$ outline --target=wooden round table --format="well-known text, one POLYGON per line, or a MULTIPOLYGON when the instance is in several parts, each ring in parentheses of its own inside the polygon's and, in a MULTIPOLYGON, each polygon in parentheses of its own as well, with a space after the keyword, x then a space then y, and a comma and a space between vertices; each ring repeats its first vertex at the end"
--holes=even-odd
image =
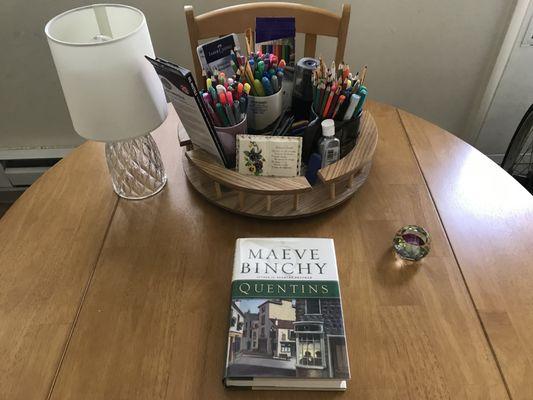
POLYGON ((531 398, 533 391, 533 346, 530 338, 533 327, 533 197, 489 159, 470 146, 435 125, 393 107, 371 102, 369 107, 379 128, 379 141, 369 179, 349 202, 321 215, 294 221, 263 221, 228 213, 210 204, 189 186, 181 166, 182 151, 177 145, 175 113, 154 135, 161 149, 169 179, 167 187, 155 197, 139 202, 118 199, 112 190, 101 143, 87 142, 39 179, 7 212, 0 224, 0 399, 318 399, 327 398, 394 399, 531 398), (346 394, 275 392, 250 393, 225 390, 221 382, 225 356, 234 243, 236 238, 258 236, 332 237, 336 243, 352 377, 346 394), (391 239, 399 227, 413 223, 426 227, 433 239, 431 254, 418 265, 402 266, 391 253, 391 239))

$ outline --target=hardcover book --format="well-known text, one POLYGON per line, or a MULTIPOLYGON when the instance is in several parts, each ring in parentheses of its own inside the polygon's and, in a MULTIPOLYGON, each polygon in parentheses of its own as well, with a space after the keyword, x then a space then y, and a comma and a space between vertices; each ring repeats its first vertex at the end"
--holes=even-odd
POLYGON ((235 253, 227 348, 227 355, 224 382, 225 386, 258 389, 345 390, 350 374, 334 244, 332 239, 312 238, 246 238, 237 240, 235 253))

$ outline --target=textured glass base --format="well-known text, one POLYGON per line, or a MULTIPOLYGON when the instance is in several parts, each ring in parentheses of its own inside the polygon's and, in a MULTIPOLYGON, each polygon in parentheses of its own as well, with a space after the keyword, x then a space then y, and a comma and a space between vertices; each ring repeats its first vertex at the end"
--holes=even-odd
POLYGON ((159 150, 155 142, 149 133, 148 135, 124 141, 110 142, 106 143, 105 150, 106 158, 114 189, 119 196, 123 198, 135 200, 147 198, 159 192, 165 186, 167 179, 159 150))

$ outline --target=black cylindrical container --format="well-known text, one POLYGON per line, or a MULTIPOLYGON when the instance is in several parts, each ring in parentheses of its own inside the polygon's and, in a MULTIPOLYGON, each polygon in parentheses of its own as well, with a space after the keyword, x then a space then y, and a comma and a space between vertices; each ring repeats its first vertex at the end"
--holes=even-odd
MULTIPOLYGON (((348 154, 355 146, 357 138, 359 134, 359 129, 362 112, 362 110, 355 116, 348 120, 335 121, 335 137, 340 140, 340 158, 342 158, 348 154)), ((310 106, 311 121, 303 134, 302 159, 306 164, 311 154, 318 151, 318 143, 322 135, 321 127, 321 123, 324 118, 318 116, 310 106)))
POLYGON ((309 119, 311 106, 313 101, 312 78, 313 71, 319 66, 319 61, 313 58, 304 57, 299 60, 296 66, 292 103, 292 109, 296 120, 309 119))

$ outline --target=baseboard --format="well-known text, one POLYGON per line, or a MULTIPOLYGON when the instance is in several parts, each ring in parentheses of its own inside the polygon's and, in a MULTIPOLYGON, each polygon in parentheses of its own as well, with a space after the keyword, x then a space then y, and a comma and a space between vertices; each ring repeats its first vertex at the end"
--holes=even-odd
POLYGON ((22 194, 27 188, 28 187, 18 187, 14 188, 0 188, 0 204, 10 204, 16 201, 22 194))
POLYGON ((51 158, 63 158, 71 152, 75 147, 67 147, 47 148, 41 147, 43 148, 0 148, 0 160, 36 159, 51 158))
POLYGON ((6 148, 0 149, 0 202, 12 202, 29 186, 59 160, 63 158, 72 151, 75 147, 58 147, 54 148, 6 148))

